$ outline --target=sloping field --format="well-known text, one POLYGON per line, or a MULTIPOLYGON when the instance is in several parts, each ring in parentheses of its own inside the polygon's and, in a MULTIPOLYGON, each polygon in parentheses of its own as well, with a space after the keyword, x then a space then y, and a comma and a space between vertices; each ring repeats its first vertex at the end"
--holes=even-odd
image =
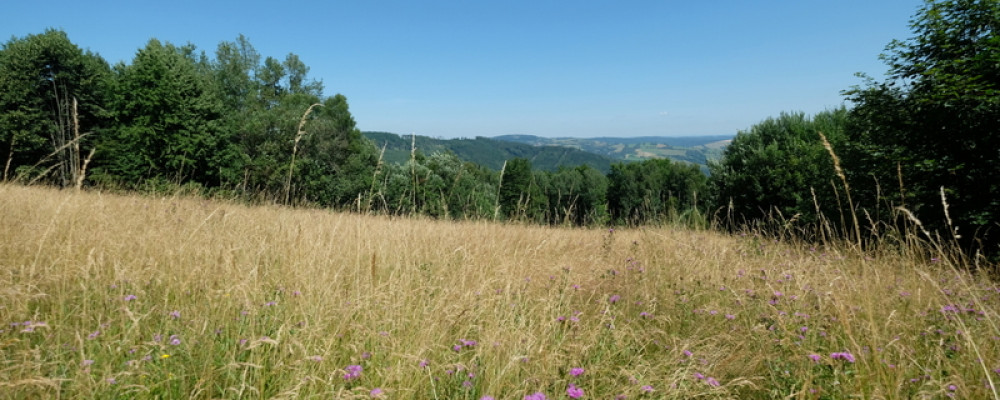
POLYGON ((751 236, 731 237, 711 233, 659 228, 609 231, 375 217, 326 211, 247 206, 189 198, 150 198, 0 185, 0 398, 263 398, 520 399, 541 393, 548 398, 632 399, 741 398, 995 398, 1000 369, 1000 291, 994 283, 954 271, 945 260, 872 254, 865 256, 835 249, 788 245, 751 236))

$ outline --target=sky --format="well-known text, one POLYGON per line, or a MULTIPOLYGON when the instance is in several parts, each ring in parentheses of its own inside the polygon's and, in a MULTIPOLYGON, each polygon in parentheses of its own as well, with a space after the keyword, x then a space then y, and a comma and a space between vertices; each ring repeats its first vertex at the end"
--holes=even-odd
POLYGON ((190 43, 212 55, 218 43, 245 35, 260 54, 281 59, 293 52, 310 68, 309 77, 323 82, 326 95, 344 94, 360 129, 447 138, 525 134, 553 137, 730 135, 783 112, 815 113, 848 104, 841 92, 862 83, 859 72, 881 80, 887 68, 879 57, 891 40, 912 38, 909 22, 923 0, 848 0, 568 1, 536 0, 482 1, 211 1, 78 1, 50 0, 43 3, 13 0, 0 10, 0 38, 4 41, 53 28, 64 30, 76 45, 100 54, 111 63, 130 63, 136 51, 153 38, 179 45, 190 43))

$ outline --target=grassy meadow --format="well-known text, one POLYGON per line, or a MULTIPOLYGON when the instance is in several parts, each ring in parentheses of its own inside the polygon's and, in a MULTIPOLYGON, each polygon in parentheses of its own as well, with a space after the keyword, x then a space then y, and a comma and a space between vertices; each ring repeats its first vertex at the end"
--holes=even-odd
POLYGON ((194 198, 127 196, 0 184, 0 398, 214 398, 559 399, 820 398, 996 398, 1000 376, 1000 285, 956 270, 948 260, 913 251, 861 254, 846 249, 780 242, 753 235, 727 236, 712 232, 664 228, 622 229, 575 229, 491 223, 401 219, 317 210, 245 205, 194 198))

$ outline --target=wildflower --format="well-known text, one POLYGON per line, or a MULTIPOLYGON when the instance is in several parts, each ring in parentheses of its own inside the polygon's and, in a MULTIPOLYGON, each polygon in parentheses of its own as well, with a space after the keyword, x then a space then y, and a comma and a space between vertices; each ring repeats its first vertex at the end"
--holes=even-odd
POLYGON ((707 377, 707 379, 705 380, 708 385, 715 387, 720 386, 720 383, 713 377, 707 377))
POLYGON ((123 297, 123 300, 127 302, 130 301, 138 299, 136 298, 138 297, 132 294, 130 294, 123 297))
POLYGON ((703 380, 705 379, 705 376, 703 374, 696 372, 693 375, 696 379, 703 380))
POLYGON ((842 359, 850 363, 854 363, 855 362, 855 358, 851 353, 847 352, 838 352, 836 353, 831 353, 830 357, 833 359, 842 359))
POLYGON ((480 400, 495 400, 495 398, 491 396, 484 396, 479 399, 480 400))
POLYGON ((108 383, 111 385, 113 385, 117 383, 116 379, 112 377, 113 378, 107 378, 106 381, 108 383))
POLYGON ((452 349, 454 350, 452 351, 459 352, 462 348, 462 346, 460 345, 454 345, 452 349))
POLYGON ((310 357, 310 359, 316 362, 320 362, 323 360, 322 356, 318 355, 313 355, 315 356, 310 357))
POLYGON ((650 313, 646 312, 641 312, 639 315, 640 317, 645 318, 650 318, 652 315, 650 313))
POLYGON ((88 340, 92 340, 98 337, 101 333, 101 331, 97 330, 88 335, 88 340))
POLYGON ((166 359, 170 357, 170 355, 168 354, 162 354, 160 357, 160 359, 166 359))
POLYGON ((570 375, 573 376, 579 376, 581 375, 586 371, 582 368, 572 368, 570 371, 570 375))
POLYGON ((646 393, 650 393, 654 391, 654 388, 650 385, 645 385, 641 387, 641 390, 646 393))
POLYGON ((342 376, 346 380, 352 380, 360 377, 363 370, 362 366, 358 365, 350 365, 345 368, 346 373, 342 376))
POLYGON ((813 361, 818 363, 820 361, 821 357, 817 354, 811 354, 807 356, 813 361))
POLYGON ((178 335, 171 335, 169 339, 169 344, 176 346, 181 344, 181 341, 178 335))
POLYGON ((683 353, 683 355, 687 357, 691 357, 693 354, 692 352, 688 350, 684 350, 683 353))
POLYGON ((609 303, 613 304, 619 301, 620 300, 620 296, 616 294, 617 295, 613 295, 608 299, 609 303))
POLYGON ((175 319, 179 319, 180 317, 180 313, 178 310, 174 310, 169 313, 169 316, 175 319))
POLYGON ((421 368, 425 368, 428 366, 429 362, 427 359, 424 359, 420 361, 418 365, 421 368))
POLYGON ((583 389, 580 388, 571 383, 570 382, 569 386, 566 391, 568 396, 571 398, 576 399, 583 397, 584 393, 583 389))
POLYGON ((381 397, 384 392, 381 388, 375 388, 370 391, 370 397, 373 398, 377 398, 381 397))
POLYGON ((731 314, 727 314, 726 313, 725 318, 729 320, 733 320, 735 319, 735 315, 731 314))
POLYGON ((265 302, 264 306, 267 307, 278 305, 276 301, 270 301, 266 303, 265 302))
POLYGON ((525 400, 547 400, 547 397, 541 392, 536 392, 536 393, 528 395, 523 398, 525 400))
POLYGON ((81 366, 86 367, 87 367, 93 364, 94 362, 94 360, 84 360, 81 362, 81 366))
POLYGON ((361 358, 364 359, 370 359, 371 357, 371 353, 366 351, 361 354, 361 358))

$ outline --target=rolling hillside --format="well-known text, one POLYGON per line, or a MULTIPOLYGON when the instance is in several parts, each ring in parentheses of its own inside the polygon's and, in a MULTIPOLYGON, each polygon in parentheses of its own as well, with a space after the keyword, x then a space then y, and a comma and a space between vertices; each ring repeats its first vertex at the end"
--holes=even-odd
POLYGON ((506 135, 494 137, 498 140, 540 146, 561 146, 573 148, 600 155, 617 160, 630 161, 658 158, 666 158, 677 161, 683 161, 706 166, 708 160, 720 158, 722 151, 731 140, 733 135, 696 136, 684 137, 663 137, 651 136, 624 138, 608 137, 584 138, 549 138, 530 135, 506 135))
POLYGON ((453 139, 439 139, 417 135, 414 143, 409 135, 404 136, 385 132, 364 132, 365 136, 373 141, 379 149, 385 148, 385 160, 389 162, 404 163, 410 158, 411 146, 415 143, 417 151, 427 155, 437 152, 450 152, 464 160, 472 162, 497 170, 501 169, 506 160, 519 157, 529 159, 535 169, 554 171, 561 166, 572 167, 582 165, 587 165, 606 173, 616 160, 612 158, 566 146, 546 145, 536 145, 499 140, 484 137, 453 139))
MULTIPOLYGON (((701 165, 704 170, 708 160, 719 158, 733 136, 729 135, 678 137, 655 137, 651 136, 624 138, 601 137, 595 138, 549 138, 530 135, 506 135, 489 138, 485 137, 450 139, 440 139, 417 135, 415 143, 417 150, 426 155, 438 152, 450 152, 465 160, 498 170, 502 167, 505 160, 518 157, 530 159, 534 168, 553 172, 562 166, 588 165, 604 172, 609 171, 610 165, 622 161, 634 161, 657 158, 664 158, 701 165)), ((364 132, 365 136, 373 141, 380 149, 385 147, 385 161, 403 163, 409 159, 412 145, 410 136, 384 132, 364 132)))

